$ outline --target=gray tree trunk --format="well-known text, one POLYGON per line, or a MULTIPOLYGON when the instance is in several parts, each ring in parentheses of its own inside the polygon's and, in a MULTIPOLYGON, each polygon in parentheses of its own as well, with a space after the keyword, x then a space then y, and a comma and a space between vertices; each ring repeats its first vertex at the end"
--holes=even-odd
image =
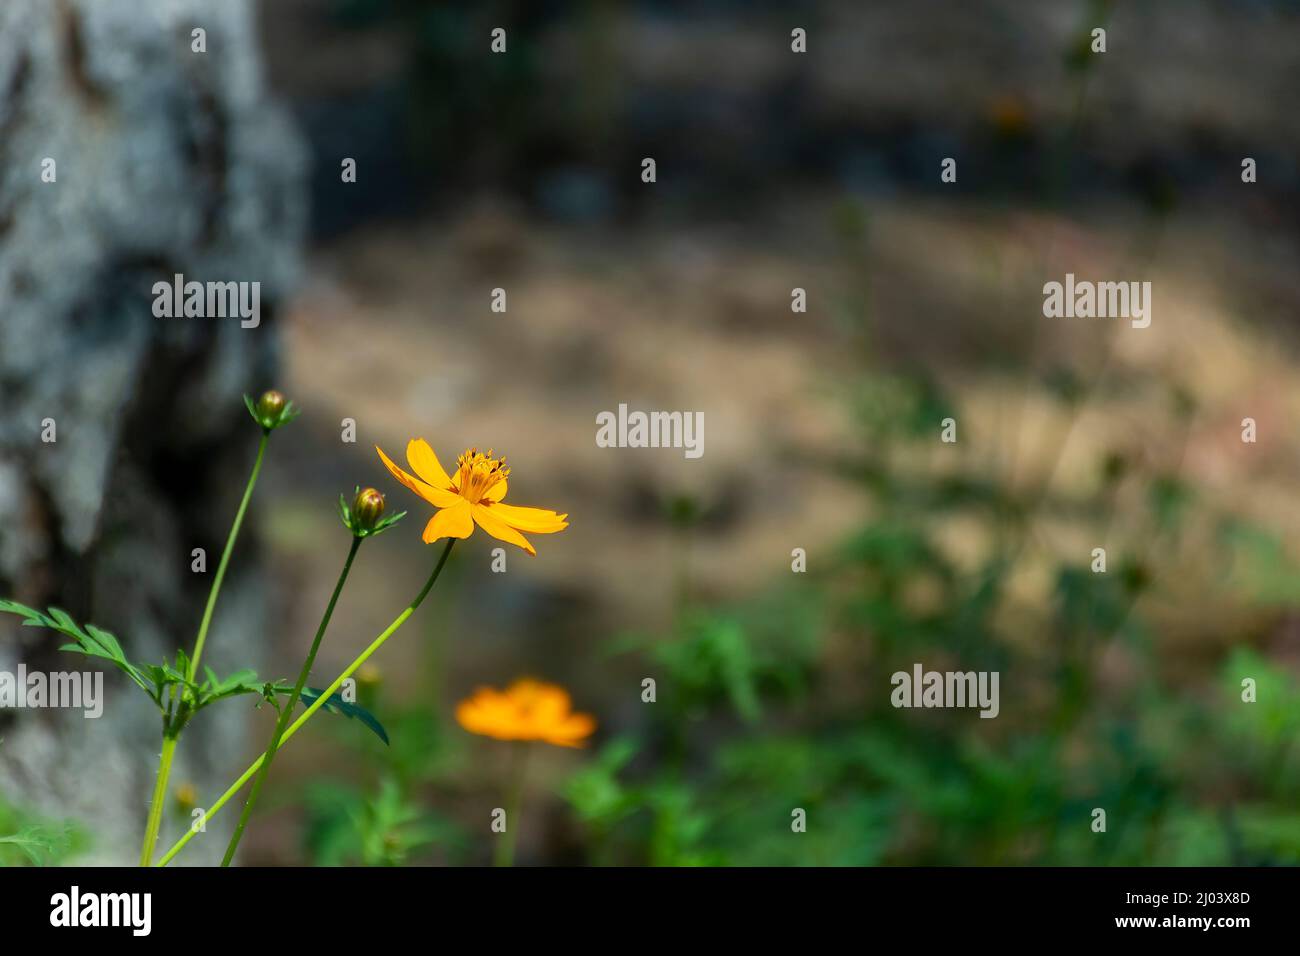
MULTIPOLYGON (((240 397, 274 383, 274 310, 294 282, 305 219, 305 155, 286 117, 267 100, 250 0, 3 0, 0 4, 0 594, 36 605, 54 603, 117 634, 132 659, 155 662, 191 646, 209 585, 255 451, 257 430, 240 397), (243 329, 238 318, 154 318, 152 285, 177 273, 201 281, 260 281, 262 325, 243 329), (209 557, 207 574, 191 573, 191 550, 201 546, 209 557), (192 51, 193 29, 206 30, 206 54, 192 51), (45 159, 54 159, 55 182, 42 181, 45 159), (41 440, 45 420, 54 421, 56 442, 41 440)), ((87 862, 128 864, 137 858, 159 749, 160 719, 149 700, 109 672, 102 719, 56 710, 0 712, 0 799, 43 816, 82 820, 95 841, 87 862)), ((265 632, 265 597, 258 575, 255 508, 225 585, 205 659, 220 673, 257 663, 265 632)), ((245 734, 248 698, 206 710, 183 737, 172 783, 194 783, 202 806, 250 759, 245 734)), ((59 636, 0 619, 0 670, 94 670, 98 664, 58 650, 59 636)), ((180 858, 191 863, 218 860, 234 814, 228 814, 180 858)), ((169 845, 189 821, 170 810, 160 844, 169 845)))

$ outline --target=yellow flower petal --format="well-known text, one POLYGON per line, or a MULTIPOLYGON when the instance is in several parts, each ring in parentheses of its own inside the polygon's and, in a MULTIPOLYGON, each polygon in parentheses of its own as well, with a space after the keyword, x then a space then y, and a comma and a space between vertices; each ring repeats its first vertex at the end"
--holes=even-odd
POLYGON ((462 499, 458 499, 459 503, 439 510, 429 521, 424 530, 422 538, 425 543, 431 543, 445 537, 463 539, 469 537, 474 527, 469 504, 462 499))
POLYGON ((513 528, 493 516, 491 509, 481 504, 472 505, 473 518, 485 532, 497 539, 513 544, 521 548, 531 555, 535 556, 536 550, 525 537, 513 528))
POLYGON ((589 737, 595 731, 595 720, 590 715, 579 713, 569 715, 559 726, 552 729, 544 739, 550 743, 562 746, 578 747, 585 746, 585 738, 589 737))
POLYGON ((452 482, 429 443, 422 439, 411 439, 407 447, 408 462, 418 477, 428 484, 440 489, 450 491, 452 482))
POLYGON ((505 497, 507 489, 507 481, 502 479, 483 493, 481 501, 490 502, 499 502, 505 497))
POLYGON ((479 688, 475 695, 461 702, 456 709, 456 720, 469 732, 500 738, 507 730, 504 696, 488 688, 479 688))
POLYGON ((591 715, 572 712, 570 696, 564 688, 525 677, 515 682, 504 691, 481 687, 470 697, 460 702, 456 709, 456 720, 468 731, 502 740, 541 741, 559 746, 582 747, 596 728, 596 721, 591 715))
POLYGON ((425 500, 437 507, 444 508, 451 507, 463 500, 453 492, 437 488, 407 473, 393 462, 379 447, 375 446, 381 459, 390 472, 399 482, 425 500))
POLYGON ((537 725, 550 725, 562 721, 571 710, 571 699, 569 693, 559 685, 548 684, 529 678, 524 678, 515 682, 506 692, 521 714, 537 725))
POLYGON ((516 529, 533 533, 555 533, 568 527, 567 515, 544 509, 528 507, 522 507, 496 502, 486 507, 496 519, 516 529))

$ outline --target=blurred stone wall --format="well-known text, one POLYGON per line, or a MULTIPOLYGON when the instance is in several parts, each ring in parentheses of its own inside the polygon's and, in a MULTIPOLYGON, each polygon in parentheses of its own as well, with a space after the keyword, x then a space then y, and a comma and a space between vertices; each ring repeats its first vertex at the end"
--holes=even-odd
MULTIPOLYGON (((294 282, 305 219, 306 154, 285 115, 267 99, 251 0, 4 0, 0 5, 0 594, 33 604, 55 603, 118 634, 131 658, 150 662, 192 645, 204 599, 254 453, 258 432, 242 406, 241 393, 268 387, 275 371, 275 310, 294 282), (154 318, 152 285, 177 273, 202 281, 260 281, 262 324, 244 329, 237 318, 154 318), (194 547, 207 549, 208 574, 190 572, 194 547), (193 29, 205 29, 207 53, 192 51, 193 29), (56 422, 56 442, 41 441, 46 418, 56 422), (42 182, 44 159, 55 160, 55 182, 42 182)), ((0 712, 0 799, 48 817, 77 817, 95 834, 91 862, 133 862, 138 852, 159 746, 159 718, 151 703, 109 672, 103 718, 50 710, 0 712)), ((221 672, 258 663, 265 604, 258 583, 255 509, 223 592, 204 662, 221 672)), ((183 739, 172 784, 191 782, 209 799, 249 758, 244 731, 249 709, 236 701, 205 712, 183 739)), ((94 670, 84 658, 57 652, 59 636, 0 619, 0 669, 94 670)), ((218 860, 230 820, 223 820, 185 856, 191 862, 218 860)), ((164 827, 164 848, 184 824, 174 813, 164 827)))

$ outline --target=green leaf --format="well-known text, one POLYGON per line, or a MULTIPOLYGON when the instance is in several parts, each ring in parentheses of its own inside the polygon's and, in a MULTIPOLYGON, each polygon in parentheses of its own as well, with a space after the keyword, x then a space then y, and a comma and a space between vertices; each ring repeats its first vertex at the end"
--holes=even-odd
POLYGON ((119 643, 112 633, 91 625, 84 630, 62 609, 53 606, 45 613, 16 602, 0 599, 0 611, 21 616, 25 626, 42 627, 53 630, 73 639, 74 643, 62 645, 61 650, 107 660, 125 673, 142 689, 153 696, 148 683, 138 668, 127 660, 119 643))
MULTIPOLYGON (((387 745, 391 744, 388 735, 380 722, 366 709, 356 704, 347 702, 336 692, 321 706, 324 710, 360 720, 387 745)), ((322 696, 324 690, 304 687, 299 698, 305 707, 309 707, 322 696)))
POLYGON ((261 685, 258 681, 256 672, 251 669, 243 669, 230 675, 222 681, 217 682, 216 690, 227 690, 239 687, 248 686, 256 691, 260 690, 261 685))
POLYGON ((87 625, 86 630, 89 636, 108 652, 114 659, 125 660, 124 652, 114 635, 93 625, 87 625))
POLYGON ((368 536, 375 536, 393 527, 405 517, 407 513, 405 510, 391 515, 385 516, 378 521, 374 527, 369 531, 368 536))
POLYGON ((16 847, 35 866, 43 866, 50 862, 51 858, 59 855, 69 846, 70 836, 67 827, 62 831, 55 831, 36 825, 30 825, 11 835, 0 837, 0 845, 10 845, 16 847))
MULTIPOLYGON (((205 668, 207 678, 203 684, 196 689, 194 708, 195 712, 216 701, 234 696, 249 694, 264 695, 267 684, 259 680, 256 672, 250 669, 243 669, 221 679, 209 668, 205 668)), ((286 694, 290 688, 285 685, 274 685, 278 691, 282 686, 286 694)))

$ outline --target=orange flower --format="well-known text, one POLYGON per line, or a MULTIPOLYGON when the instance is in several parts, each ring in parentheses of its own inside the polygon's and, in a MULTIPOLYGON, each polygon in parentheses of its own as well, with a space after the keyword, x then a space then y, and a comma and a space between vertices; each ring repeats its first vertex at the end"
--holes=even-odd
POLYGON ((574 747, 585 746, 585 739, 595 731, 596 723, 591 715, 572 712, 570 695, 562 687, 525 678, 516 681, 504 691, 482 686, 457 706, 456 720, 469 732, 504 740, 532 741, 538 740, 561 746, 574 747))
POLYGON ((520 532, 548 535, 568 527, 567 516, 550 510, 503 504, 510 468, 505 467, 505 458, 494 459, 490 449, 486 455, 472 448, 460 456, 454 479, 444 470, 428 442, 414 438, 407 445, 407 459, 416 475, 407 474, 376 446, 380 458, 398 481, 440 510, 430 519, 423 532, 423 542, 430 543, 445 537, 467 539, 476 524, 493 537, 519 546, 531 555, 537 554, 532 545, 520 532))

